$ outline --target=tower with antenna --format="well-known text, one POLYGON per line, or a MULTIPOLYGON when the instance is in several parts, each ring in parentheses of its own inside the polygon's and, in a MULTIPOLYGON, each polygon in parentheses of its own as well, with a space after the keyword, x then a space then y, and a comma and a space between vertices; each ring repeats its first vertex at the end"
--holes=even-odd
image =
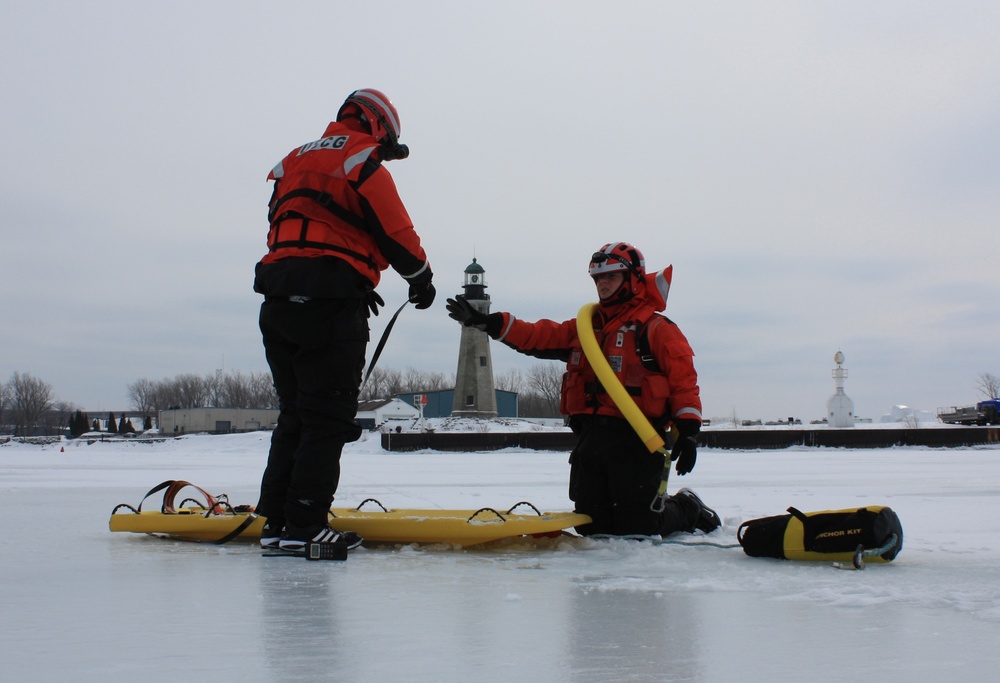
MULTIPOLYGON (((479 417, 496 417, 498 413, 488 334, 476 328, 462 326, 452 411, 452 416, 479 417)), ((484 269, 474 257, 472 263, 464 271, 463 296, 478 312, 489 315, 490 297, 485 292, 486 282, 484 269)))
POLYGON ((844 393, 844 381, 848 375, 847 369, 842 367, 845 357, 839 349, 834 356, 834 360, 837 366, 832 373, 835 383, 835 393, 827 400, 827 423, 829 427, 840 428, 853 428, 855 424, 854 406, 853 401, 844 393))

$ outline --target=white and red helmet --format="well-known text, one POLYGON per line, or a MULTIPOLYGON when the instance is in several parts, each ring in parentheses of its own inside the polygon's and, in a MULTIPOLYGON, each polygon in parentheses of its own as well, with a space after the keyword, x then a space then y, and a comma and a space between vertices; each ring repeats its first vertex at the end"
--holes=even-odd
POLYGON ((593 254, 589 266, 589 275, 593 277, 601 274, 619 271, 626 271, 641 279, 645 277, 645 263, 643 255, 637 248, 626 242, 618 242, 604 245, 601 249, 593 254))
POLYGON ((588 271, 590 276, 594 278, 607 273, 621 272, 624 276, 622 284, 613 295, 602 301, 602 305, 614 305, 629 300, 645 286, 646 275, 644 258, 641 252, 631 244, 624 242, 608 243, 592 255, 588 271))
POLYGON ((385 137, 389 147, 397 147, 401 129, 399 115, 395 107, 386 95, 378 90, 370 88, 355 90, 346 99, 339 110, 337 116, 338 121, 350 116, 354 116, 360 118, 367 123, 373 136, 381 143, 385 137))

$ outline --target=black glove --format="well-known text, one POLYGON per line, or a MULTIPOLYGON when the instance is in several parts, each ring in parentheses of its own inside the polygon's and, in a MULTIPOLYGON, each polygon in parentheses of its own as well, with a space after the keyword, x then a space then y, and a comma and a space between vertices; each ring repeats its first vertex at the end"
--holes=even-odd
POLYGON ((697 458, 697 441, 696 436, 700 430, 700 424, 698 420, 681 418, 674 421, 679 434, 671 453, 671 460, 676 462, 676 471, 678 475, 685 475, 694 469, 697 458))
POLYGON ((365 301, 372 314, 376 316, 379 314, 379 306, 384 306, 385 303, 381 296, 374 290, 370 290, 366 292, 365 301))
POLYGON ((432 304, 436 295, 436 291, 432 283, 432 273, 428 267, 421 275, 409 281, 409 286, 408 297, 409 301, 415 304, 415 308, 421 310, 429 308, 432 304))
POLYGON ((454 299, 447 299, 446 306, 450 317, 466 327, 474 327, 485 332, 493 338, 499 336, 503 323, 502 314, 496 313, 487 315, 476 310, 463 296, 459 296, 454 299))

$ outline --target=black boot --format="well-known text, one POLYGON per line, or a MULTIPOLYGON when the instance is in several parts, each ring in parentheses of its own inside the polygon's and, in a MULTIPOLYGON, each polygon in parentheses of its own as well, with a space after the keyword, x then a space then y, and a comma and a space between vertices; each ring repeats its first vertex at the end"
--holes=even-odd
POLYGON ((695 520, 686 531, 693 532, 697 529, 705 533, 709 533, 720 527, 722 523, 718 514, 713 510, 705 505, 701 500, 694 492, 687 488, 681 488, 673 497, 685 507, 693 511, 692 515, 695 520))

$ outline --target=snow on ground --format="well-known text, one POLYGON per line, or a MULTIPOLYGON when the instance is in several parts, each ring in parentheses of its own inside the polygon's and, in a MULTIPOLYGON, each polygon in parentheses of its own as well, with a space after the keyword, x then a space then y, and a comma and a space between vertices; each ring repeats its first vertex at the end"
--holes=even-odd
MULTIPOLYGON (((663 545, 582 540, 516 541, 463 551, 443 546, 360 549, 342 563, 263 557, 253 544, 202 545, 108 532, 108 517, 116 503, 137 504, 146 490, 166 479, 185 479, 239 503, 253 503, 267 448, 266 433, 192 437, 162 442, 72 443, 45 446, 0 444, 0 493, 9 539, 0 558, 0 650, 5 680, 62 681, 67 679, 173 681, 187 677, 245 683, 283 681, 792 681, 858 678, 887 681, 989 680, 1000 667, 1000 447, 972 449, 798 449, 746 452, 703 449, 693 474, 670 479, 670 491, 689 485, 723 516, 726 525, 706 538, 715 546, 663 545), (901 516, 905 547, 895 562, 844 572, 829 565, 748 558, 734 545, 737 525, 747 519, 781 513, 790 505, 809 510, 888 504, 901 516)), ((338 506, 376 497, 389 507, 500 508, 526 499, 547 510, 572 509, 566 495, 567 453, 506 451, 487 453, 387 453, 374 436, 346 448, 338 506)))

